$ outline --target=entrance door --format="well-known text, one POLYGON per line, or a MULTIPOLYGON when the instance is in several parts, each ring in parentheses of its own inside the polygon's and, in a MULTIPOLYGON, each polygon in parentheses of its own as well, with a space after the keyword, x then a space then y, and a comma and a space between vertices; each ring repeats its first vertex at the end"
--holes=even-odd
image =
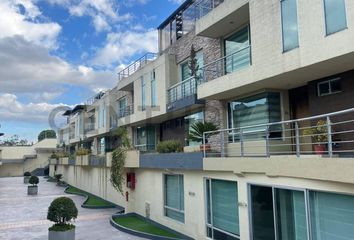
MULTIPOLYGON (((298 119, 303 118, 310 117, 309 100, 308 91, 308 87, 307 85, 298 88, 289 90, 290 105, 291 111, 291 115, 292 119, 298 119)), ((306 143, 311 143, 311 137, 301 137, 300 140, 301 144, 300 146, 300 150, 301 154, 306 154, 312 153, 312 145, 310 144, 303 144, 306 143)), ((309 121, 303 121, 299 123, 299 129, 311 126, 311 122, 309 121)), ((295 153, 296 149, 295 144, 293 150, 295 153)))

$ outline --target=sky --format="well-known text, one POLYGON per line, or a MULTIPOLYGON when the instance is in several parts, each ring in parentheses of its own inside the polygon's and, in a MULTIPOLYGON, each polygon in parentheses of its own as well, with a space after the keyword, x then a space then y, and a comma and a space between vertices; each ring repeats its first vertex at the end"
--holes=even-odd
POLYGON ((6 135, 0 138, 6 138, 15 134, 30 141, 35 142, 40 131, 49 128, 48 119, 49 113, 55 108, 63 106, 72 106, 83 102, 101 90, 114 87, 117 82, 117 72, 147 52, 156 52, 158 47, 157 41, 158 37, 156 29, 184 0, 0 0, 0 131, 6 135))

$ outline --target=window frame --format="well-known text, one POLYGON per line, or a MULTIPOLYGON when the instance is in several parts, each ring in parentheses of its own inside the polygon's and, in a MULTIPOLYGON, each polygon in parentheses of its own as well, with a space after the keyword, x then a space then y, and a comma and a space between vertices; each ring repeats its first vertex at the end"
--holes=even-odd
MULTIPOLYGON (((204 197, 205 207, 204 211, 205 217, 205 230, 206 238, 212 240, 215 238, 211 237, 213 238, 208 237, 208 227, 212 230, 214 229, 231 237, 233 237, 237 239, 241 239, 241 236, 238 236, 218 228, 213 226, 213 220, 212 215, 213 217, 212 210, 213 210, 212 206, 212 202, 211 193, 212 195, 211 182, 212 180, 223 181, 233 182, 236 183, 237 189, 238 192, 238 182, 233 180, 223 179, 219 179, 207 177, 205 177, 204 180, 204 197), (211 223, 208 223, 208 203, 209 201, 211 206, 210 210, 210 214, 211 220, 210 218, 211 223), (208 194, 208 190, 206 189, 209 189, 209 196, 208 194)), ((239 205, 237 201, 237 208, 239 208, 239 205)), ((239 220, 239 225, 240 223, 240 216, 238 216, 239 220)), ((212 236, 214 235, 213 230, 212 232, 212 236)))
POLYGON ((342 0, 344 1, 344 5, 345 11, 344 10, 345 16, 345 18, 346 22, 345 27, 344 27, 333 32, 330 32, 329 34, 327 27, 327 21, 328 17, 327 19, 326 8, 327 10, 326 5, 326 0, 321 1, 323 2, 324 21, 325 25, 324 23, 325 30, 324 28, 325 32, 325 35, 326 37, 331 35, 345 30, 348 29, 348 18, 347 9, 346 0, 342 0))
MULTIPOLYGON (((184 181, 184 175, 182 174, 175 174, 165 173, 162 175, 163 183, 163 216, 171 220, 181 224, 185 224, 185 206, 184 181), (166 182, 167 176, 178 176, 178 178, 181 178, 182 176, 183 182, 183 193, 182 191, 183 197, 183 210, 179 209, 177 209, 167 206, 166 202, 167 198, 167 189, 166 182), (165 210, 168 210, 176 212, 183 214, 183 221, 180 221, 171 217, 167 216, 167 211, 165 210)), ((178 187, 178 191, 180 192, 180 190, 178 187)))
POLYGON ((341 84, 341 78, 339 77, 335 77, 337 78, 334 78, 318 82, 317 85, 317 95, 318 97, 322 97, 332 95, 337 94, 342 92, 342 90, 336 91, 332 91, 332 88, 331 83, 337 81, 341 84), (328 84, 329 88, 329 93, 327 93, 321 94, 320 89, 320 85, 324 85, 322 84, 328 84))
POLYGON ((157 105, 157 94, 156 77, 156 72, 154 68, 152 72, 151 73, 150 89, 151 91, 151 107, 156 107, 157 105))
POLYGON ((146 109, 146 83, 144 77, 145 76, 141 76, 140 78, 141 84, 141 111, 145 111, 146 109))
POLYGON ((285 50, 284 39, 284 23, 283 18, 284 16, 282 8, 282 2, 286 1, 288 0, 280 0, 280 6, 281 24, 281 32, 282 48, 282 52, 283 54, 288 52, 299 48, 300 47, 300 43, 299 26, 299 21, 298 6, 298 2, 299 1, 295 0, 296 4, 296 11, 297 29, 297 46, 292 48, 286 49, 285 50))

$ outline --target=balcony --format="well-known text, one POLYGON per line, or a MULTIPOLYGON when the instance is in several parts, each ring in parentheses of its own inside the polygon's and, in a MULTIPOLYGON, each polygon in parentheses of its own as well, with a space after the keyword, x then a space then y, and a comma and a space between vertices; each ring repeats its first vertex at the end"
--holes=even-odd
POLYGON ((119 109, 118 114, 118 118, 123 118, 131 115, 134 114, 134 106, 132 105, 128 105, 130 106, 127 106, 121 109, 119 109))
POLYGON ((148 63, 154 61, 157 57, 158 55, 155 53, 146 53, 145 55, 140 58, 118 73, 118 81, 120 81, 125 78, 128 77, 144 66, 148 63))
POLYGON ((354 177, 352 173, 354 166, 354 108, 347 110, 306 118, 253 126, 249 126, 240 128, 228 129, 205 133, 203 140, 205 144, 203 167, 205 171, 230 171, 239 176, 243 176, 246 174, 263 174, 269 177, 287 177, 305 179, 350 183, 354 184, 354 177))
POLYGON ((203 82, 208 82, 226 75, 240 70, 250 66, 252 64, 251 53, 251 45, 243 48, 231 54, 221 58, 215 61, 205 65, 201 69, 203 78, 203 82))
POLYGON ((200 0, 196 5, 196 16, 198 19, 196 23, 196 35, 203 36, 213 38, 218 38, 227 35, 231 33, 241 26, 249 22, 249 0, 200 0))
POLYGON ((228 129, 204 133, 203 142, 209 146, 204 151, 204 157, 264 157, 268 158, 274 156, 295 156, 298 158, 303 156, 307 157, 314 156, 317 158, 354 158, 354 108, 337 112, 305 118, 259 125, 228 129))
POLYGON ((89 166, 96 167, 101 167, 106 166, 106 157, 105 155, 101 156, 95 155, 90 155, 89 158, 89 166))
POLYGON ((204 101, 200 100, 197 99, 197 87, 201 84, 203 77, 200 78, 200 80, 195 78, 196 77, 191 77, 181 82, 174 85, 167 90, 167 97, 168 101, 167 108, 167 112, 172 112, 177 110, 184 109, 187 107, 197 104, 204 104, 204 101))

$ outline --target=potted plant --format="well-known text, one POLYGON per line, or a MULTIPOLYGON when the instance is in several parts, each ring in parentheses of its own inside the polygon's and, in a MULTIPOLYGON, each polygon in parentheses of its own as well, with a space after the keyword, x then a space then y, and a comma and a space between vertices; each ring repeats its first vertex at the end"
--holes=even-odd
POLYGON ((49 207, 47 217, 47 219, 55 223, 52 227, 49 228, 49 240, 75 240, 75 226, 70 222, 76 219, 78 215, 78 211, 72 199, 65 197, 61 197, 54 200, 49 207))
POLYGON ((30 176, 31 178, 31 173, 29 172, 25 172, 24 175, 24 184, 28 184, 29 182, 30 176))
POLYGON ((29 180, 30 186, 28 186, 28 195, 37 195, 38 193, 38 188, 37 184, 39 183, 39 178, 36 176, 31 176, 29 180))
POLYGON ((314 150, 317 155, 321 155, 326 152, 326 148, 327 146, 326 142, 328 141, 327 132, 328 132, 327 125, 326 121, 322 120, 319 120, 316 125, 317 126, 313 127, 307 128, 303 130, 303 135, 306 136, 310 136, 315 143, 317 143, 314 146, 314 150))
MULTIPOLYGON (((210 122, 196 122, 191 126, 191 130, 188 137, 189 140, 197 142, 203 142, 203 134, 206 132, 211 132, 216 131, 219 129, 214 123, 210 122)), ((206 151, 210 151, 211 149, 211 147, 209 143, 208 142, 208 138, 206 138, 204 144, 202 144, 200 145, 200 149, 202 152, 205 148, 206 151)), ((214 134, 216 133, 212 134, 210 135, 216 135, 214 134)))

